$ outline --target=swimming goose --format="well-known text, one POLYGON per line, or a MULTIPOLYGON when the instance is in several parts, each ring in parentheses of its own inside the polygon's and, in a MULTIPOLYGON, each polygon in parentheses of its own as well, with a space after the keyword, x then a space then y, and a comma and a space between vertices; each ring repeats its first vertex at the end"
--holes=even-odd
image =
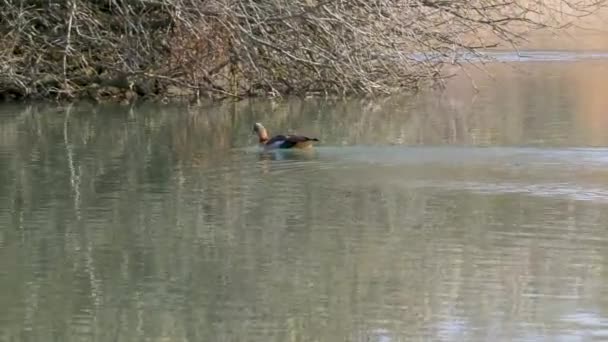
POLYGON ((292 149, 290 148, 304 149, 312 147, 313 142, 320 141, 316 138, 310 138, 305 136, 299 135, 277 135, 271 138, 270 139, 266 128, 260 123, 255 123, 253 128, 253 132, 257 133, 259 140, 259 145, 265 149, 292 149))

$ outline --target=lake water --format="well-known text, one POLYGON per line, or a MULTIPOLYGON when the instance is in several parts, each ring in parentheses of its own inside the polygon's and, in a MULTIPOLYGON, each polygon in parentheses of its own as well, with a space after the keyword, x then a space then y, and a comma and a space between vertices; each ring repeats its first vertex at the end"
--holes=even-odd
POLYGON ((475 88, 464 73, 448 81, 445 90, 373 100, 259 100, 205 107, 167 106, 89 106, 2 105, 0 116, 0 341, 589 341, 608 337, 608 59, 578 59, 561 52, 565 57, 542 61, 506 57, 510 65, 486 65, 493 79, 474 67, 469 69, 475 88), (294 131, 318 137, 322 143, 311 153, 258 153, 250 128, 259 120, 275 133, 294 131))

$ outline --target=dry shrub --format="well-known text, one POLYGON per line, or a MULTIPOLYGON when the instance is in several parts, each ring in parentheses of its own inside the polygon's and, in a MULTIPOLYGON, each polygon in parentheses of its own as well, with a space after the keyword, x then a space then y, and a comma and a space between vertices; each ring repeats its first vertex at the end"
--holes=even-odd
POLYGON ((557 27, 572 18, 591 13, 604 6, 604 1, 495 0, 247 0, 0 0, 0 94, 5 97, 47 97, 70 98, 87 96, 99 99, 105 96, 129 100, 138 96, 193 96, 240 97, 252 95, 386 93, 399 89, 417 87, 420 82, 441 79, 443 65, 460 63, 463 53, 475 54, 482 49, 506 43, 515 46, 530 29, 557 27))

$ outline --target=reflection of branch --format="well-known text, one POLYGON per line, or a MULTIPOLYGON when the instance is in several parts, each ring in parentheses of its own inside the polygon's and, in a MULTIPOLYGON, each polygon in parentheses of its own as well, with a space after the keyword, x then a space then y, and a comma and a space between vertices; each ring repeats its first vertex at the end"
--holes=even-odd
POLYGON ((70 182, 72 190, 74 193, 74 209, 78 216, 79 221, 80 219, 80 166, 78 172, 76 172, 76 168, 74 164, 73 151, 73 147, 69 140, 69 136, 68 131, 70 114, 71 112, 72 106, 70 103, 67 108, 65 113, 63 134, 64 138, 64 144, 66 149, 66 153, 68 161, 68 167, 70 171, 70 182))

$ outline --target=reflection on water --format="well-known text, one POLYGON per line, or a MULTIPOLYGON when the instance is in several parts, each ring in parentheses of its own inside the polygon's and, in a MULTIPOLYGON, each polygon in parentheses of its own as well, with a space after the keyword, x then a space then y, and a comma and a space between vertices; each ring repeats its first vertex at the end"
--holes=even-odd
POLYGON ((0 315, 0 340, 223 341, 390 341, 431 340, 460 341, 516 340, 577 341, 608 337, 607 265, 608 131, 602 128, 607 99, 592 87, 602 87, 606 67, 598 61, 581 63, 518 64, 519 74, 509 66, 492 66, 495 80, 481 79, 476 93, 464 76, 451 79, 445 92, 374 100, 326 100, 252 101, 202 108, 141 106, 137 108, 80 106, 52 108, 40 106, 0 106, 0 315), (261 121, 275 133, 295 131, 320 137, 321 143, 314 151, 259 152, 251 133, 251 122, 261 121))
POLYGON ((451 63, 455 58, 462 62, 507 62, 511 63, 516 62, 523 62, 527 63, 534 62, 539 62, 544 64, 550 62, 577 62, 589 60, 604 60, 608 59, 608 53, 600 52, 581 51, 543 50, 523 50, 515 52, 507 50, 503 51, 495 49, 484 51, 477 51, 473 53, 465 51, 459 54, 454 54, 450 56, 445 56, 440 53, 415 53, 409 56, 420 61, 431 60, 442 60, 447 63, 451 63))
POLYGON ((608 53, 596 52, 566 51, 536 50, 523 50, 515 53, 511 51, 488 51, 482 54, 501 62, 544 62, 542 63, 551 62, 565 62, 574 61, 597 60, 604 60, 608 59, 608 53))

